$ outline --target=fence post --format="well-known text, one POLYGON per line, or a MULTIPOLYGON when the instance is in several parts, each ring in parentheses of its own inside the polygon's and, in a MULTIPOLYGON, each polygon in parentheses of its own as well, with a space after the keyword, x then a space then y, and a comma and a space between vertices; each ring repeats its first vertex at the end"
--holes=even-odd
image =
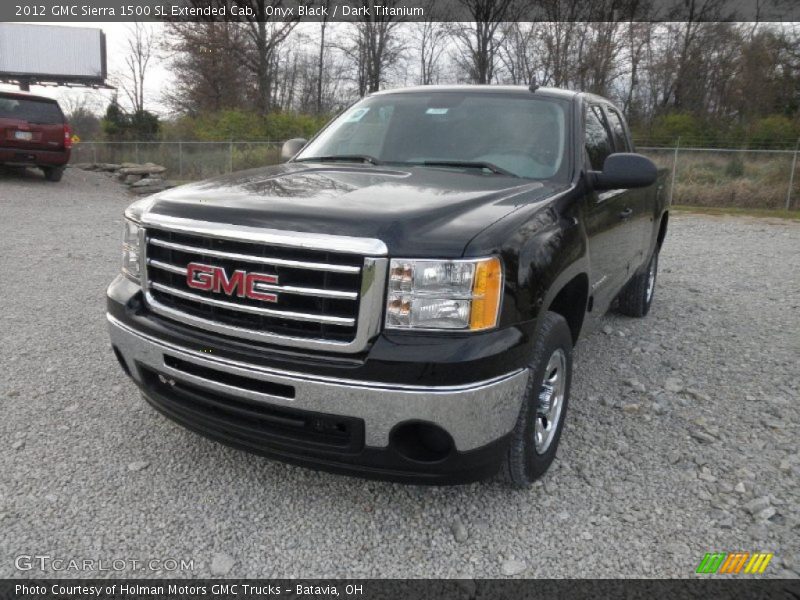
POLYGON ((794 151, 792 163, 792 167, 790 173, 789 186, 787 192, 786 203, 785 207, 787 211, 790 210, 792 193, 794 185, 794 177, 797 163, 798 153, 798 149, 800 146, 800 137, 796 143, 794 151))
POLYGON ((233 173, 233 142, 231 139, 229 142, 229 173, 233 173))
POLYGON ((672 205, 676 175, 677 167, 678 153, 680 145, 680 135, 677 139, 675 148, 674 149, 674 153, 672 169, 671 178, 669 198, 669 205, 672 205))
POLYGON ((138 141, 136 142, 135 143, 135 162, 138 163, 139 163, 139 145, 138 141))
POLYGON ((93 163, 97 164, 97 147, 96 143, 92 143, 93 159, 93 163))
POLYGON ((182 145, 182 141, 178 141, 179 159, 179 179, 183 179, 183 160, 182 145))

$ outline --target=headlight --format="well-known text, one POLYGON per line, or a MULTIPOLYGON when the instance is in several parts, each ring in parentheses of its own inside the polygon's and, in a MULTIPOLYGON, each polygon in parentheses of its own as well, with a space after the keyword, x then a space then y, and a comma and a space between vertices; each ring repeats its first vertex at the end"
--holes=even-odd
POLYGON ((136 223, 124 218, 123 249, 122 272, 127 276, 138 283, 140 280, 140 226, 136 223))
POLYGON ((475 331, 493 327, 497 324, 502 286, 502 268, 499 258, 494 257, 486 259, 442 261, 403 259, 391 259, 390 266, 385 327, 397 329, 438 329, 475 331))

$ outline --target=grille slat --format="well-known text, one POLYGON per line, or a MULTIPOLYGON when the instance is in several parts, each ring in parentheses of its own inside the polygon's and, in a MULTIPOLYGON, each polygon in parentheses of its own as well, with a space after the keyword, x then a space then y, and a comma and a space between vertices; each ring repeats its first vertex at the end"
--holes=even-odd
POLYGON ((150 307, 168 318, 183 320, 197 326, 239 337, 250 337, 247 332, 338 343, 352 343, 357 334, 364 257, 301 247, 281 247, 254 242, 210 237, 150 228, 145 233, 145 254, 147 298, 150 307), (222 268, 229 280, 236 271, 276 276, 277 282, 263 281, 254 283, 254 290, 263 294, 276 294, 275 302, 243 294, 240 287, 233 295, 199 289, 186 283, 187 265, 194 262, 222 268))
POLYGON ((284 311, 280 311, 244 304, 219 300, 188 292, 155 282, 151 282, 151 288, 180 298, 221 308, 284 319, 332 324, 336 325, 351 326, 355 324, 355 319, 284 311))
MULTIPOLYGON (((312 296, 327 298, 339 298, 351 300, 355 300, 359 297, 357 292, 353 292, 325 289, 288 286, 280 286, 258 283, 258 290, 312 296)), ((147 265, 184 276, 188 273, 186 268, 177 266, 172 264, 150 259, 147 265)))
POLYGON ((343 273, 360 273, 360 267, 351 265, 344 265, 292 260, 270 257, 221 251, 171 242, 157 238, 150 238, 149 243, 155 246, 184 252, 202 254, 213 257, 231 260, 305 269, 343 273))

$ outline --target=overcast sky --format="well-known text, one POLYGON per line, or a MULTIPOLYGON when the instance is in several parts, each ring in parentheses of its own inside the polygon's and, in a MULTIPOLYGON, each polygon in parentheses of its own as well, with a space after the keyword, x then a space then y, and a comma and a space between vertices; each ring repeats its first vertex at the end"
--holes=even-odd
MULTIPOLYGON (((113 23, 79 22, 71 23, 54 22, 35 24, 96 28, 101 29, 106 33, 107 53, 107 66, 110 84, 114 86, 114 79, 123 73, 125 69, 124 58, 128 52, 126 42, 133 23, 113 23)), ((69 97, 76 99, 86 97, 95 112, 103 112, 113 94, 112 90, 70 89, 62 87, 32 86, 31 93, 55 98, 68 107, 69 97)), ((169 80, 164 58, 155 56, 147 72, 145 96, 146 108, 163 115, 167 109, 160 103, 160 89, 169 80)), ((148 23, 144 26, 155 28, 157 33, 163 31, 163 23, 148 23)), ((17 90, 17 86, 0 84, 0 89, 17 90)), ((124 96, 124 91, 119 90, 120 101, 125 105, 127 101, 124 96)))

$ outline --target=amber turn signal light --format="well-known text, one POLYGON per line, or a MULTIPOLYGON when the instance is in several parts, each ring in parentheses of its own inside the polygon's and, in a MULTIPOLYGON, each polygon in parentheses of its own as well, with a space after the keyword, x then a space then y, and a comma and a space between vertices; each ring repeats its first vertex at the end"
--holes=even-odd
POLYGON ((470 330, 478 330, 491 328, 497 325, 499 314, 500 302, 503 282, 501 261, 496 256, 477 263, 472 292, 473 296, 470 319, 470 330))

